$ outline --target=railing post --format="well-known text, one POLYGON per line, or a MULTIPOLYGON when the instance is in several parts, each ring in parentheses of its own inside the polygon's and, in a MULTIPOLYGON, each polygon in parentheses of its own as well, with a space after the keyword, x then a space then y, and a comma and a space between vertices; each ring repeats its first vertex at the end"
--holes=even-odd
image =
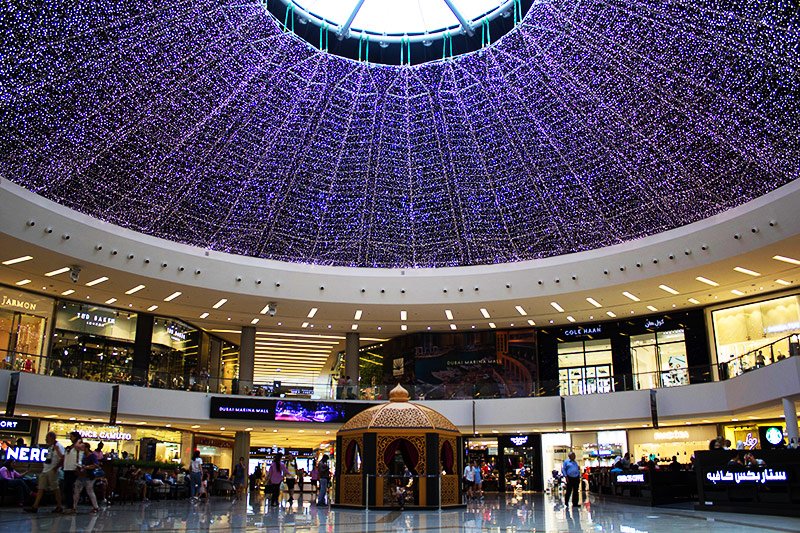
POLYGON ((366 474, 366 487, 365 500, 364 498, 365 504, 365 509, 368 514, 369 510, 369 482, 370 474, 366 474))
POLYGON ((441 512, 442 510, 442 503, 441 488, 441 484, 442 476, 440 475, 436 477, 438 477, 438 511, 441 512))

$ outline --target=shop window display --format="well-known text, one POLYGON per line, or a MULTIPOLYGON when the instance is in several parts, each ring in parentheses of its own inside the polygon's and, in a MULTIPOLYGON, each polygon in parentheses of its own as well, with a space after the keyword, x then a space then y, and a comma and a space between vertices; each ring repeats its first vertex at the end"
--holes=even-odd
POLYGON ((672 330, 631 336, 630 340, 632 365, 637 389, 646 389, 687 385, 689 381, 688 367, 685 344, 684 330, 672 330))
POLYGON ((195 383, 199 383, 199 349, 200 335, 198 330, 182 322, 163 318, 156 318, 154 324, 149 367, 149 383, 151 387, 179 389, 187 388, 194 372, 195 383))
POLYGON ((614 388, 611 343, 606 339, 597 339, 572 342, 559 343, 558 348, 559 383, 561 395, 575 395, 613 392, 614 388))

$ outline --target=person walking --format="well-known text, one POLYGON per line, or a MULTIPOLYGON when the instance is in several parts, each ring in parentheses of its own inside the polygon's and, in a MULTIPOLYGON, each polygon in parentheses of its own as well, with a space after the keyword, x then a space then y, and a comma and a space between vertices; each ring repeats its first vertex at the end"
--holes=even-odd
POLYGON ((26 512, 34 513, 38 512, 42 497, 45 492, 53 492, 55 496, 56 506, 53 512, 58 513, 63 512, 62 503, 62 494, 58 482, 58 471, 62 464, 65 453, 64 446, 57 442, 56 433, 52 431, 46 434, 47 453, 43 468, 38 480, 38 489, 35 500, 32 506, 25 509, 26 512))
POLYGON ((276 453, 267 473, 267 482, 270 492, 270 498, 269 503, 273 506, 278 506, 279 502, 280 485, 284 480, 288 473, 285 465, 283 464, 282 459, 283 455, 280 453, 276 453))
POLYGON ((200 456, 200 450, 194 450, 190 464, 190 501, 196 501, 200 498, 198 498, 202 482, 202 468, 203 462, 200 456))
POLYGON ((290 457, 286 464, 287 474, 285 479, 289 496, 288 502, 290 507, 294 503, 295 484, 297 479, 298 471, 296 461, 294 457, 290 457))
POLYGON ((246 488, 246 469, 244 461, 244 457, 240 457, 238 462, 235 466, 233 472, 233 484, 235 489, 236 499, 240 499, 244 496, 246 488))
POLYGON ((330 457, 325 453, 317 466, 319 481, 319 494, 317 504, 319 506, 327 505, 327 498, 328 486, 330 479, 330 468, 328 462, 330 457))
POLYGON ((83 447, 82 437, 78 431, 72 431, 69 435, 72 444, 65 449, 63 464, 64 481, 63 485, 64 497, 64 502, 67 506, 64 512, 68 514, 74 514, 77 510, 73 502, 73 495, 75 483, 77 479, 83 447))
POLYGON ((572 503, 573 507, 579 507, 578 503, 581 469, 575 460, 576 456, 574 452, 570 452, 568 455, 568 459, 564 461, 562 468, 562 473, 566 479, 565 505, 569 505, 570 495, 572 498, 572 503))

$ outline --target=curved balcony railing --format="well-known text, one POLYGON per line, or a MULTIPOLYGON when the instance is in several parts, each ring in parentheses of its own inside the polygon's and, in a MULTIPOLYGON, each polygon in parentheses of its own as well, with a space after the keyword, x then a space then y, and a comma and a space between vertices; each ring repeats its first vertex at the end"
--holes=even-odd
MULTIPOLYGON (((414 400, 483 399, 581 395, 665 388, 728 379, 777 362, 784 358, 799 355, 798 334, 792 334, 720 365, 715 369, 713 365, 707 365, 651 372, 615 374, 610 376, 555 380, 506 380, 501 378, 434 384, 404 384, 414 400)), ((143 375, 137 375, 131 365, 122 366, 95 361, 81 361, 66 367, 44 356, 0 350, 0 369, 34 373, 99 382, 124 384, 145 387, 224 394, 234 394, 254 396, 377 401, 388 399, 388 391, 396 384, 360 387, 356 384, 343 386, 281 383, 276 389, 275 383, 256 383, 251 386, 241 386, 236 378, 220 377, 197 371, 170 372, 153 370, 143 375)))

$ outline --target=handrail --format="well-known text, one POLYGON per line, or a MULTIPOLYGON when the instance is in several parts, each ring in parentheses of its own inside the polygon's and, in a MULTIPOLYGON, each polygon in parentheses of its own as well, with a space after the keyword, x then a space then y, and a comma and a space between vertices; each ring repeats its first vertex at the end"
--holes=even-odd
POLYGON ((725 362, 719 364, 720 374, 720 379, 725 379, 739 375, 754 368, 759 368, 791 356, 791 352, 792 338, 797 344, 800 332, 794 331, 785 336, 753 349, 737 357, 725 362), (784 342, 788 345, 784 354, 779 348, 777 355, 775 352, 775 346, 784 342), (762 352, 769 349, 769 354, 765 356, 762 352))

